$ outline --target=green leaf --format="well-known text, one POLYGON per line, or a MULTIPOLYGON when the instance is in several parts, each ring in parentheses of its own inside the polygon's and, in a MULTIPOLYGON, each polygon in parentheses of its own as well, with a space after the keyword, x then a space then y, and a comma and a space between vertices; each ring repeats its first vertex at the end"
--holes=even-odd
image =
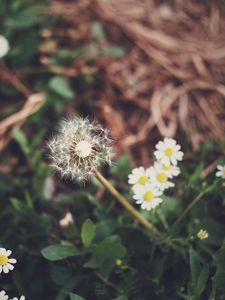
POLYGON ((61 96, 64 98, 69 100, 74 98, 75 97, 75 93, 72 89, 68 80, 63 77, 59 76, 56 76, 52 78, 49 83, 49 88, 54 92, 60 96, 61 96))
POLYGON ((11 197, 10 200, 12 206, 17 212, 21 213, 21 215, 26 213, 27 212, 27 208, 23 202, 13 197, 11 197))
POLYGON ((76 294, 72 293, 70 293, 70 300, 84 300, 86 299, 76 294))
POLYGON ((28 28, 34 25, 37 21, 37 17, 34 13, 27 9, 27 10, 20 11, 20 12, 9 17, 6 22, 6 26, 7 26, 10 28, 19 29, 28 28))
POLYGON ((89 248, 91 246, 93 239, 95 235, 95 226, 91 220, 89 219, 87 219, 84 223, 82 227, 81 235, 82 241, 85 247, 89 248))
POLYGON ((191 283, 190 287, 192 291, 195 289, 196 284, 200 271, 199 258, 197 252, 191 247, 190 246, 189 253, 189 261, 190 265, 191 279, 191 283))
POLYGON ((45 248, 41 250, 42 255, 47 259, 51 261, 61 260, 69 257, 78 256, 81 254, 80 252, 75 246, 71 245, 61 245, 55 244, 57 245, 52 245, 45 248))
POLYGON ((225 283, 224 285, 225 279, 224 281, 225 275, 225 239, 220 249, 214 254, 214 259, 216 263, 217 268, 213 278, 212 281, 212 289, 209 300, 214 300, 219 299, 220 294, 221 296, 225 294, 225 283))
POLYGON ((105 34, 102 24, 99 22, 97 21, 93 23, 91 27, 91 32, 94 37, 99 40, 104 40, 105 38, 105 34))
POLYGON ((126 248, 122 245, 117 236, 112 236, 95 246, 93 250, 93 254, 91 258, 85 265, 85 267, 92 268, 97 268, 102 267, 105 262, 107 261, 114 264, 116 260, 117 259, 122 258, 125 256, 126 252, 126 248))
POLYGON ((126 296, 122 295, 118 297, 113 299, 114 300, 128 300, 128 298, 126 296))
POLYGON ((205 265, 202 270, 198 278, 196 289, 195 296, 196 296, 196 300, 198 300, 204 290, 205 289, 209 274, 209 266, 207 265, 205 265))
POLYGON ((126 252, 126 248, 123 245, 119 243, 115 243, 110 241, 105 241, 96 246, 95 251, 94 250, 95 255, 108 259, 108 258, 112 259, 123 258, 126 252))
POLYGON ((105 49, 104 52, 105 55, 110 56, 114 58, 120 58, 124 56, 125 54, 125 50, 122 48, 118 46, 112 46, 110 47, 105 49))
POLYGON ((73 291, 75 287, 76 288, 80 282, 80 279, 82 279, 75 276, 71 278, 70 278, 64 286, 60 291, 56 297, 55 300, 63 300, 68 299, 68 297, 69 293, 73 291))
POLYGON ((30 148, 28 144, 28 142, 26 136, 23 132, 22 130, 18 129, 14 129, 13 132, 13 137, 17 142, 21 148, 23 152, 27 155, 30 153, 30 148))

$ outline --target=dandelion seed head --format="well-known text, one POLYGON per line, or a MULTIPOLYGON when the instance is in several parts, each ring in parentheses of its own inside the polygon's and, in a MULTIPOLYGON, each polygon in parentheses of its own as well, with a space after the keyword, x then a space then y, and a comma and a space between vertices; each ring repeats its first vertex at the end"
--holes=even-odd
POLYGON ((109 164, 111 166, 113 154, 112 141, 108 130, 103 128, 100 124, 95 121, 91 121, 87 118, 75 117, 76 118, 65 119, 60 123, 57 134, 48 142, 48 147, 50 151, 52 160, 52 165, 56 172, 60 173, 62 177, 67 177, 80 182, 88 180, 94 173, 94 169, 99 167, 104 164, 109 164))

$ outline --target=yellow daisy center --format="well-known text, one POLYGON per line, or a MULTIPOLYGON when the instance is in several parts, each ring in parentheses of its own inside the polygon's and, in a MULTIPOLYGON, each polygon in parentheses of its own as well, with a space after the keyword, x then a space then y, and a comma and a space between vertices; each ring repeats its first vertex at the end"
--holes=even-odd
POLYGON ((172 167, 171 165, 164 165, 163 168, 164 169, 162 170, 169 171, 173 168, 172 167))
POLYGON ((6 256, 0 255, 0 265, 6 265, 8 262, 8 257, 6 256))
POLYGON ((171 157, 174 153, 174 152, 173 148, 170 147, 165 149, 165 154, 169 157, 171 157))
POLYGON ((143 176, 140 177, 138 181, 139 184, 144 185, 147 183, 147 177, 143 175, 143 176))
POLYGON ((164 173, 159 173, 157 176, 158 181, 162 183, 166 183, 168 179, 168 176, 164 173))
POLYGON ((152 201, 154 199, 154 195, 152 191, 150 190, 149 190, 145 192, 144 196, 144 200, 147 201, 152 201))
POLYGON ((225 177, 225 167, 223 170, 223 174, 225 177))

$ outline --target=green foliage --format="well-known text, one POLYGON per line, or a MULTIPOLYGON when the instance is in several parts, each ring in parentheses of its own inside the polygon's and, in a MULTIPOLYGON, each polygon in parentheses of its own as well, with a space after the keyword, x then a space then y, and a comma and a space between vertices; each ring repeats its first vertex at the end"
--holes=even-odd
POLYGON ((95 235, 95 227, 93 223, 90 219, 87 219, 84 223, 82 227, 82 230, 81 235, 82 241, 85 247, 87 247, 87 248, 91 246, 93 239, 95 235))
POLYGON ((86 300, 84 298, 80 296, 73 293, 70 293, 70 299, 73 300, 86 300))
POLYGON ((80 255, 80 251, 74 246, 72 245, 52 245, 45 248, 41 251, 42 255, 47 259, 51 261, 55 261, 64 259, 66 258, 80 255))
POLYGON ((225 287, 224 283, 225 273, 225 239, 220 249, 214 255, 214 259, 216 263, 216 272, 213 277, 212 282, 213 282, 212 291, 210 295, 210 300, 223 299, 222 297, 225 295, 225 287))
MULTIPOLYGON (((9 39, 10 51, 3 61, 13 76, 19 74, 22 83, 33 92, 43 91, 47 94, 44 104, 37 112, 25 120, 26 124, 6 133, 12 134, 12 141, 1 155, 0 176, 0 246, 13 250, 12 256, 19 261, 10 275, 0 274, 0 290, 4 289, 11 295, 25 295, 26 299, 35 300, 45 299, 50 300, 150 300, 206 300, 225 299, 225 271, 224 213, 225 209, 224 188, 222 181, 215 179, 214 173, 202 178, 202 172, 217 159, 218 163, 224 164, 223 153, 225 142, 206 142, 202 146, 198 156, 187 147, 184 150, 186 158, 182 164, 182 173, 176 180, 176 187, 169 190, 158 210, 153 212, 141 211, 141 213, 159 229, 163 237, 159 240, 150 232, 143 227, 104 190, 95 177, 85 186, 80 186, 51 174, 46 147, 46 142, 52 134, 53 129, 60 119, 70 113, 90 114, 98 108, 98 90, 103 86, 101 64, 94 65, 99 56, 111 61, 121 59, 126 53, 125 46, 110 42, 110 34, 105 25, 96 19, 90 26, 90 39, 82 42, 66 36, 62 37, 64 29, 61 16, 48 14, 49 1, 0 0, 1 34, 9 39), (202 194, 204 195, 174 230, 174 224, 191 201, 202 194), (60 221, 68 210, 74 216, 74 223, 67 227, 61 227, 60 221), (209 232, 208 240, 199 240, 196 236, 201 227, 209 232), (168 242, 173 242, 177 246, 177 251, 168 247, 168 242), (80 91, 85 91, 85 99, 79 96, 80 91), (209 193, 203 194, 209 187, 213 187, 209 193), (94 90, 93 94, 89 92, 90 87, 94 90)), ((131 197, 131 188, 126 181, 134 163, 125 155, 116 160, 110 169, 102 170, 117 189, 138 209, 131 197)), ((1 113, 3 118, 19 111, 27 98, 16 86, 4 80, 1 84, 1 113)))
POLYGON ((68 80, 64 78, 59 76, 55 76, 50 80, 49 85, 50 90, 51 90, 58 95, 64 98, 70 100, 68 99, 72 99, 75 97, 75 93, 71 88, 68 80))

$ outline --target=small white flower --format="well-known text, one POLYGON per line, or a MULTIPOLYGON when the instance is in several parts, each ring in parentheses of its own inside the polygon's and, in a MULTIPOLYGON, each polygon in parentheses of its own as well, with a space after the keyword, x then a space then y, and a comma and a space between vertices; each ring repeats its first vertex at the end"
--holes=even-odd
POLYGON ((134 168, 131 173, 131 174, 128 175, 128 183, 132 185, 136 185, 137 184, 142 185, 146 185, 149 179, 148 169, 145 170, 144 167, 137 167, 139 168, 134 168))
POLYGON ((154 208, 160 204, 163 201, 159 196, 163 195, 161 194, 163 193, 154 186, 148 183, 149 184, 143 185, 135 185, 133 189, 134 193, 133 197, 136 201, 137 204, 141 204, 141 208, 144 209, 148 210, 148 211, 154 208))
POLYGON ((73 224, 74 222, 74 220, 72 214, 69 212, 67 212, 65 216, 59 221, 60 226, 63 227, 68 227, 68 226, 73 224))
POLYGON ((58 134, 49 141, 48 146, 51 152, 52 164, 56 171, 57 171, 64 177, 68 177, 77 181, 83 181, 87 180, 94 175, 94 170, 101 166, 102 164, 107 163, 110 165, 112 161, 113 151, 111 146, 112 142, 107 129, 103 129, 101 125, 94 121, 92 122, 87 118, 76 117, 74 118, 68 119, 61 122, 58 132, 58 134))
POLYGON ((149 170, 150 177, 151 179, 151 183, 155 186, 161 190, 164 190, 174 186, 174 185, 175 184, 168 180, 173 177, 172 176, 172 175, 163 169, 163 165, 159 164, 155 164, 154 167, 150 167, 149 170))
POLYGON ((5 291, 3 290, 1 291, 0 292, 0 300, 7 300, 8 298, 8 296, 7 296, 5 291))
POLYGON ((25 296, 21 296, 20 298, 15 297, 9 300, 25 300, 25 296))
POLYGON ((208 232, 205 230, 201 229, 197 234, 198 238, 202 240, 208 238, 208 232))
POLYGON ((168 176, 170 178, 178 176, 180 173, 180 168, 177 166, 172 165, 170 164, 168 165, 162 164, 159 162, 155 162, 154 165, 155 168, 157 169, 161 168, 168 176))
POLYGON ((177 144, 175 140, 171 138, 164 138, 164 140, 159 142, 156 146, 156 150, 157 149, 154 153, 155 157, 162 163, 166 165, 171 165, 169 164, 177 165, 177 161, 178 161, 182 160, 183 156, 183 152, 181 150, 180 152, 181 146, 177 144))
POLYGON ((9 45, 8 41, 4 36, 0 35, 0 58, 4 57, 8 52, 9 50, 9 45))
POLYGON ((224 179, 225 179, 225 164, 224 166, 220 165, 217 165, 218 172, 217 170, 216 175, 218 177, 220 177, 224 179))
POLYGON ((14 264, 16 263, 16 259, 10 258, 8 257, 10 256, 12 252, 11 250, 7 250, 4 248, 0 248, 0 273, 5 272, 3 273, 8 273, 9 271, 14 269, 13 263, 14 264))

